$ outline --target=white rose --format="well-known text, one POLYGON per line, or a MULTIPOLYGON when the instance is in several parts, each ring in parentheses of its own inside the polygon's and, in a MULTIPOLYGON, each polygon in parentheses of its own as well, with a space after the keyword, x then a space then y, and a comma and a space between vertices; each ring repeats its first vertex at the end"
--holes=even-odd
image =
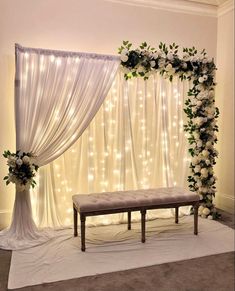
POLYGON ((200 134, 198 132, 194 132, 193 135, 196 140, 198 140, 200 138, 200 134))
POLYGON ((167 56, 167 57, 170 61, 174 59, 174 57, 172 53, 168 53, 167 56))
POLYGON ((121 55, 121 61, 123 62, 127 62, 128 58, 128 56, 126 55, 121 55))
POLYGON ((210 90, 208 94, 209 98, 213 98, 214 96, 214 90, 210 90))
POLYGON ((205 207, 202 212, 203 215, 208 216, 210 214, 210 210, 206 207, 205 207))
POLYGON ((198 109, 196 109, 198 108, 194 106, 193 108, 192 106, 192 112, 195 113, 196 113, 198 109))
POLYGON ((171 71, 173 68, 171 64, 168 64, 166 67, 167 72, 168 71, 171 71))
POLYGON ((184 62, 182 65, 183 69, 187 69, 187 63, 184 62))
POLYGON ((194 156, 192 159, 192 164, 194 165, 198 164, 199 160, 198 157, 194 156))
POLYGON ((207 218, 207 219, 212 220, 213 220, 212 214, 211 216, 210 214, 207 218))
POLYGON ((202 154, 204 157, 208 157, 210 153, 209 152, 208 150, 204 150, 203 149, 202 154))
POLYGON ((198 83, 203 83, 204 82, 204 78, 203 77, 199 77, 198 81, 200 82, 198 83))
POLYGON ((199 84, 196 86, 196 88, 197 90, 202 91, 204 89, 203 85, 199 84))
POLYGON ((198 148, 202 147, 202 141, 201 140, 197 142, 197 146, 198 148))
POLYGON ((200 215, 201 215, 203 211, 204 208, 201 204, 198 209, 199 216, 200 215))
POLYGON ((157 64, 156 63, 153 59, 150 63, 151 67, 153 67, 157 64))
POLYGON ((209 148, 213 147, 212 142, 211 141, 207 141, 206 143, 206 147, 209 148))
POLYGON ((198 164, 194 169, 195 174, 196 173, 199 173, 201 170, 201 168, 198 164))
POLYGON ((158 57, 158 53, 156 52, 152 54, 152 57, 155 59, 159 58, 158 57))
POLYGON ((197 107, 200 107, 202 105, 202 101, 197 101, 196 104, 197 107))
POLYGON ((210 160, 206 160, 205 163, 206 161, 206 165, 210 165, 210 160))
POLYGON ((197 184, 198 187, 201 187, 202 186, 202 182, 200 181, 198 181, 197 184))
POLYGON ((123 49, 121 53, 121 55, 127 55, 129 53, 128 49, 123 49))
POLYGON ((139 66, 137 70, 138 74, 139 73, 145 72, 145 68, 143 66, 139 66))
POLYGON ((158 62, 159 67, 161 67, 161 68, 165 66, 165 59, 160 59, 158 62))
POLYGON ((22 159, 18 158, 16 161, 16 164, 19 166, 21 166, 23 163, 22 159))
POLYGON ((200 172, 202 176, 206 178, 208 175, 208 170, 206 168, 202 168, 200 172))
POLYGON ((24 156, 22 159, 23 163, 28 164, 30 162, 30 158, 28 156, 24 156))

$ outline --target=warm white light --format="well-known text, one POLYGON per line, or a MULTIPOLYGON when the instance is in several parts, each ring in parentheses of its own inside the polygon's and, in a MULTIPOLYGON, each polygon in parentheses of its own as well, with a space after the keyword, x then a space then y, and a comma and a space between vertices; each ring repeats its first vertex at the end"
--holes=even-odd
POLYGON ((55 56, 53 55, 50 56, 50 61, 53 62, 54 62, 55 58, 55 56))

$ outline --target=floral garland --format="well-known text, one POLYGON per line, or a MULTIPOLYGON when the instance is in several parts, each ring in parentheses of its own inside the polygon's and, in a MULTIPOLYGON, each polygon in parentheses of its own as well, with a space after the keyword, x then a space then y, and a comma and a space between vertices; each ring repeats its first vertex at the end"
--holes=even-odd
POLYGON ((12 153, 8 150, 9 151, 4 151, 3 156, 8 159, 7 160, 7 164, 9 168, 9 170, 8 175, 4 177, 5 182, 6 180, 6 185, 12 183, 16 184, 16 190, 20 192, 24 191, 25 190, 29 190, 31 185, 34 189, 36 182, 34 178, 39 167, 35 163, 35 156, 31 153, 27 153, 19 151, 15 152, 17 153, 12 153))
POLYGON ((190 145, 189 152, 192 157, 190 165, 191 173, 188 177, 189 187, 191 191, 196 192, 200 195, 200 200, 199 215, 205 218, 213 219, 217 218, 218 214, 213 203, 213 197, 215 197, 216 189, 215 185, 217 178, 214 173, 213 167, 216 163, 215 160, 218 155, 215 145, 217 141, 216 133, 218 129, 216 122, 219 115, 219 110, 215 105, 214 90, 216 85, 214 81, 216 67, 213 59, 208 58, 204 49, 199 55, 195 47, 189 48, 183 48, 183 56, 179 58, 178 51, 178 45, 174 44, 168 46, 161 42, 158 49, 151 47, 145 42, 140 45, 138 49, 131 49, 132 45, 129 41, 123 41, 122 45, 119 49, 121 64, 124 69, 125 75, 125 79, 127 80, 133 77, 143 77, 146 81, 151 73, 158 72, 164 77, 172 81, 174 76, 178 76, 182 80, 193 80, 193 85, 188 92, 188 98, 185 102, 185 106, 184 111, 188 118, 187 124, 184 125, 184 129, 189 135, 188 140, 190 145))

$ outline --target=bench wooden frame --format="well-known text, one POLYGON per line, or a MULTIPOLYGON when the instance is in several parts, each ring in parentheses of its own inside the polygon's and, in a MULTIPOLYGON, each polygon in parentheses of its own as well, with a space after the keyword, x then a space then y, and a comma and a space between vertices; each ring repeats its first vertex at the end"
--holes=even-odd
POLYGON ((195 201, 187 202, 173 203, 152 205, 137 207, 123 208, 104 210, 99 210, 88 212, 80 212, 73 202, 74 222, 74 234, 75 238, 78 234, 77 229, 77 217, 78 212, 80 213, 80 217, 81 241, 81 250, 84 252, 86 248, 85 245, 85 224, 87 216, 93 216, 110 214, 127 212, 128 216, 128 230, 132 229, 131 228, 131 212, 140 211, 141 215, 141 240, 143 244, 146 240, 145 236, 146 224, 146 211, 148 210, 168 208, 175 208, 175 223, 179 222, 178 213, 179 207, 184 206, 192 205, 194 209, 194 234, 197 235, 198 233, 198 214, 199 200, 195 201))

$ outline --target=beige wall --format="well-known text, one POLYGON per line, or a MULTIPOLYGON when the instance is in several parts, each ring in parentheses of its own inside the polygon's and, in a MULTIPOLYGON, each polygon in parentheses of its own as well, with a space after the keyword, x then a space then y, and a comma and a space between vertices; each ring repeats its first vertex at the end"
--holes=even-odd
POLYGON ((221 208, 234 213, 234 10, 232 10, 218 17, 218 29, 217 52, 217 65, 218 69, 217 74, 217 94, 216 98, 217 104, 220 109, 220 113, 219 125, 220 131, 218 135, 219 141, 218 145, 219 157, 217 165, 218 187, 217 206, 221 208))
MULTIPOLYGON (((15 141, 14 124, 14 107, 13 96, 14 74, 14 42, 27 46, 66 50, 93 52, 109 54, 117 54, 117 49, 123 39, 128 39, 136 45, 143 41, 147 41, 153 45, 161 41, 169 43, 175 42, 182 46, 188 47, 193 45, 200 49, 205 48, 212 57, 216 56, 217 21, 216 17, 210 17, 177 13, 147 8, 136 7, 114 3, 102 0, 5 0, 0 0, 0 106, 1 110, 0 119, 0 154, 5 149, 14 150, 15 141)), ((7 169, 4 158, 0 157, 0 228, 8 224, 13 203, 14 195, 14 190, 12 186, 6 187, 2 181, 7 169)))

